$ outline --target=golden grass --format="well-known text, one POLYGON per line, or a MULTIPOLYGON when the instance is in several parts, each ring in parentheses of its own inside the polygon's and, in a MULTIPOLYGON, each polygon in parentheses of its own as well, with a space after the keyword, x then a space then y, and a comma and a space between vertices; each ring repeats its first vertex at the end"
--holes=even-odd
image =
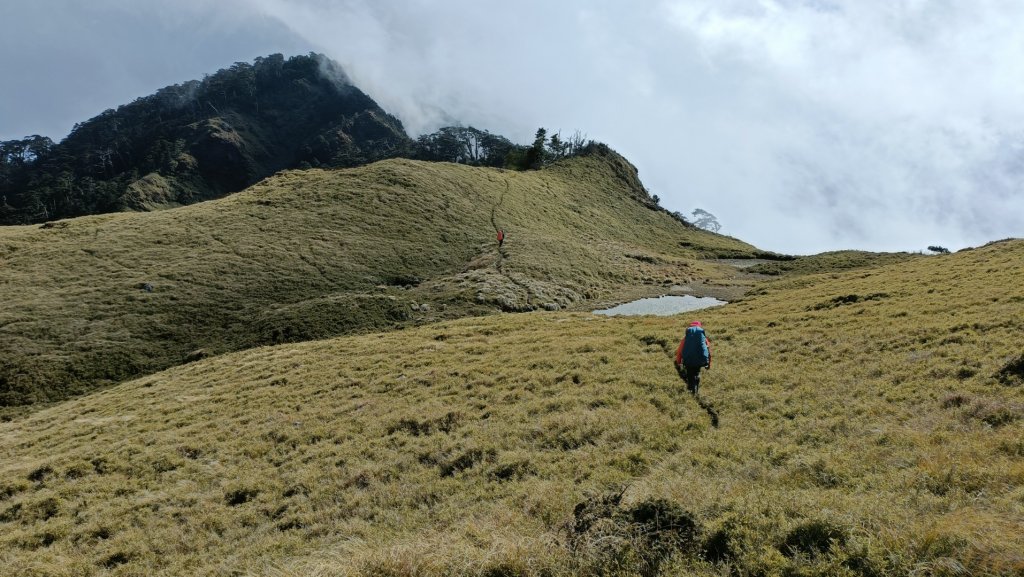
POLYGON ((678 382, 668 355, 689 318, 609 318, 577 313, 504 315, 458 320, 400 331, 249 350, 186 365, 80 398, 0 426, 0 567, 14 575, 516 575, 629 574, 656 570, 665 575, 1018 575, 1024 572, 1024 391, 1014 372, 1024 329, 1024 241, 1010 241, 960 253, 870 269, 778 280, 745 300, 699 314, 714 342, 715 362, 701 390, 722 418, 718 429, 678 382), (697 523, 692 535, 629 520, 645 507, 697 523), (622 498, 584 529, 580 519, 623 488, 622 498))
POLYGON ((925 257, 923 255, 904 252, 896 253, 878 253, 863 251, 845 250, 827 252, 814 255, 796 257, 789 260, 781 260, 758 263, 748 268, 748 272, 770 275, 797 275, 823 273, 830 273, 843 270, 878 266, 897 263, 925 257))
POLYGON ((255 346, 379 330, 505 310, 579 307, 588 299, 615 300, 643 285, 650 291, 707 279, 729 279, 730 268, 695 261, 696 256, 720 252, 753 254, 754 248, 737 240, 684 227, 665 214, 645 207, 618 175, 622 159, 596 156, 571 159, 543 171, 517 172, 395 159, 351 170, 284 172, 228 198, 155 213, 123 213, 73 219, 33 227, 0 227, 0 406, 54 401, 202 356, 255 346), (509 234, 502 256, 496 251, 492 221, 509 234))

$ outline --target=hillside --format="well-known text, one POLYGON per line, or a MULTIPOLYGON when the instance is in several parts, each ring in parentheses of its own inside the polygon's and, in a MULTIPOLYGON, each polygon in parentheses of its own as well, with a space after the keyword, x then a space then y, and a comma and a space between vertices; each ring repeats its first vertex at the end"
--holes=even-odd
POLYGON ((752 281, 738 279, 734 268, 698 260, 713 255, 755 255, 754 246, 685 226, 653 207, 629 162, 600 146, 594 154, 563 160, 541 171, 520 172, 394 159, 355 169, 286 171, 231 197, 165 211, 92 216, 34 226, 0 227, 0 288, 0 407, 54 401, 108 384, 214 354, 265 344, 306 340, 496 312, 574 308, 682 287, 699 294, 740 295, 752 281), (497 226, 506 229, 509 238, 500 254, 493 239, 497 226))
POLYGON ((903 252, 899 253, 878 253, 863 251, 846 250, 828 252, 806 256, 801 256, 766 262, 760 262, 744 269, 749 272, 773 276, 784 275, 798 275, 833 272, 850 269, 871 267, 907 261, 917 258, 922 258, 923 255, 903 252))
MULTIPOLYGON (((700 314, 715 344, 716 359, 701 391, 720 418, 718 428, 683 390, 667 357, 688 318, 606 318, 580 313, 534 313, 465 319, 394 332, 248 350, 183 366, 61 404, 0 428, 0 563, 13 574, 80 575, 507 575, 1021 575, 1024 567, 1024 359, 1019 342, 1024 330, 1024 242, 1017 239, 951 255, 852 271, 781 279, 742 301, 700 314)), ((503 206, 512 207, 527 175, 484 172, 481 178, 513 178, 503 206)), ((260 188, 230 200, 241 205, 280 198, 260 188)), ((367 170, 400 170, 406 163, 386 163, 367 170)), ((532 247, 545 247, 541 232, 530 232, 532 247)), ((355 180, 366 170, 332 175, 355 180)))
POLYGON ((278 53, 249 63, 240 62, 201 79, 170 86, 76 125, 70 135, 58 144, 40 136, 0 143, 0 224, 19 224, 124 210, 150 210, 198 202, 236 192, 280 170, 305 166, 350 167, 397 155, 412 143, 398 120, 388 114, 350 82, 337 64, 318 53, 288 59, 278 53))

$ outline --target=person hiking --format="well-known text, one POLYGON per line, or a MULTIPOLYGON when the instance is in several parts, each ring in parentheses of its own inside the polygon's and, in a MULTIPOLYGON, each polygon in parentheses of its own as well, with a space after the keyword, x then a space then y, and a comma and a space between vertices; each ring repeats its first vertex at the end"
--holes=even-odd
POLYGON ((499 249, 502 245, 505 238, 505 234, 503 229, 499 229, 497 233, 497 238, 499 249))
POLYGON ((674 360, 678 373, 686 380, 688 392, 697 395, 699 389, 701 368, 711 369, 711 351, 710 342, 705 333, 700 321, 693 321, 686 330, 675 354, 674 360))

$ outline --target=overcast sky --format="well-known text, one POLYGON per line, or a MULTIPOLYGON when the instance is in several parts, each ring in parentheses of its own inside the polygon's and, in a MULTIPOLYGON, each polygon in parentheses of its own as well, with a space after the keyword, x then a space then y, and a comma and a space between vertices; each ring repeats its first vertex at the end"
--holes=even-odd
POLYGON ((59 140, 78 122, 156 90, 263 54, 322 52, 341 62, 356 85, 401 119, 412 136, 455 122, 485 128, 527 144, 538 126, 569 134, 578 130, 617 149, 637 166, 642 180, 667 208, 687 214, 700 207, 718 216, 724 232, 769 250, 802 254, 838 249, 917 250, 936 244, 956 249, 1024 233, 1024 4, 1019 0, 519 0, 515 2, 484 0, 88 0, 4 0, 0 5, 0 140, 40 134, 59 140))

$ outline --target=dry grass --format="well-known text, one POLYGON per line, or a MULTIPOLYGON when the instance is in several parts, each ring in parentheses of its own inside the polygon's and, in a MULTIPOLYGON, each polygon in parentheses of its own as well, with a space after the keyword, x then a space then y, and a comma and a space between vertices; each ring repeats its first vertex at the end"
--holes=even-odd
POLYGON ((242 351, 168 370, 0 425, 0 567, 14 575, 566 575, 570 574, 759 575, 1017 575, 1024 573, 1024 388, 1003 377, 1021 356, 1024 242, 1012 241, 951 255, 869 269, 785 279, 764 286, 746 300, 700 314, 715 345, 716 362, 701 390, 722 418, 718 429, 680 384, 667 357, 688 318, 606 318, 580 313, 537 313, 464 319, 401 331, 242 351))
POLYGON ((575 158, 542 171, 525 173, 395 159, 352 170, 284 172, 229 198, 161 212, 112 214, 49 223, 41 227, 0 227, 0 407, 53 401, 179 364, 191 358, 255 346, 388 329, 504 310, 573 308, 590 299, 617 300, 640 285, 652 292, 671 285, 732 277, 729 268, 693 260, 699 253, 753 252, 755 248, 736 240, 684 227, 667 215, 644 207, 617 174, 617 157, 575 158), (492 222, 510 233, 502 256, 496 250, 492 222))
POLYGON ((789 260, 780 260, 765 262, 760 262, 748 268, 748 272, 770 275, 798 275, 824 273, 831 273, 844 270, 873 267, 913 260, 919 258, 927 258, 922 255, 904 252, 898 253, 878 253, 862 251, 846 250, 826 252, 814 255, 796 257, 789 260))

